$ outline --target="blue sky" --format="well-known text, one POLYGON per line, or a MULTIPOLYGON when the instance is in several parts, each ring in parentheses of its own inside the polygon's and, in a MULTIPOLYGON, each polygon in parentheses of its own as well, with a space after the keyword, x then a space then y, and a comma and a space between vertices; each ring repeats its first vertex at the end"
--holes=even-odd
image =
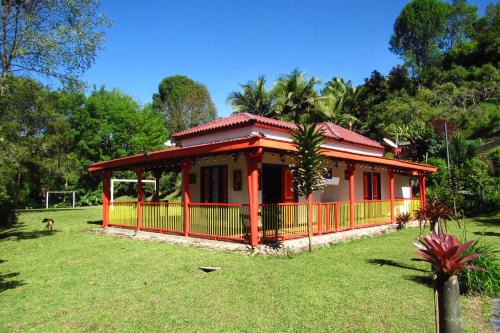
MULTIPOLYGON (((231 108, 225 101, 229 92, 239 89, 238 83, 243 83, 264 73, 271 84, 280 74, 299 68, 319 78, 324 82, 335 76, 340 76, 359 85, 375 68, 385 74, 400 60, 387 49, 394 21, 408 0, 372 1, 323 1, 317 0, 291 1, 281 0, 223 1, 219 0, 203 1, 103 1, 102 9, 114 23, 108 31, 104 50, 99 52, 95 65, 82 77, 89 85, 117 87, 143 104, 150 102, 153 94, 164 77, 177 74, 183 74, 206 85, 221 117, 230 114, 231 108)), ((469 2, 478 5, 481 15, 489 1, 478 0, 469 2)))

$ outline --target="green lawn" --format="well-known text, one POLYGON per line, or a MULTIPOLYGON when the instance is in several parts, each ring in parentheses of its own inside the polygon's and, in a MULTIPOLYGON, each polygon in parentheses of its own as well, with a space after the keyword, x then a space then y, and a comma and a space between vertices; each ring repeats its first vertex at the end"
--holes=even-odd
MULTIPOLYGON (((41 211, 20 214, 20 227, 0 231, 0 332, 46 331, 51 332, 80 331, 165 331, 212 332, 224 331, 273 332, 293 331, 332 332, 434 332, 432 289, 427 285, 427 264, 412 261, 415 251, 412 242, 418 234, 418 229, 408 229, 379 238, 359 240, 289 257, 248 257, 235 254, 113 237, 89 232, 100 219, 100 207, 82 209, 41 211), (55 221, 55 232, 47 235, 40 220, 51 216, 55 221), (197 269, 206 265, 222 266, 222 271, 206 274, 197 269)), ((470 332, 487 331, 491 299, 464 296, 462 306, 466 330, 470 332)), ((485 238, 500 248, 500 215, 472 220, 466 228, 472 236, 485 238)))

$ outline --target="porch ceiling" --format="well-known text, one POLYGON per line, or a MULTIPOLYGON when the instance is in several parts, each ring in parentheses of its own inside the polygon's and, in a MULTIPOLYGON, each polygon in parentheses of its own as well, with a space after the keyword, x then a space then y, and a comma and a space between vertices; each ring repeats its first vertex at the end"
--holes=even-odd
MULTIPOLYGON (((254 136, 187 147, 177 147, 144 154, 140 154, 108 161, 95 163, 91 164, 88 168, 89 172, 94 173, 118 170, 128 170, 141 167, 146 168, 179 161, 200 156, 243 151, 258 148, 263 148, 264 150, 293 152, 297 150, 292 143, 258 136, 254 136)), ((413 162, 374 156, 370 156, 354 153, 331 149, 322 149, 322 155, 340 160, 356 163, 363 163, 376 165, 399 169, 404 169, 416 173, 433 173, 437 171, 436 167, 413 162)))

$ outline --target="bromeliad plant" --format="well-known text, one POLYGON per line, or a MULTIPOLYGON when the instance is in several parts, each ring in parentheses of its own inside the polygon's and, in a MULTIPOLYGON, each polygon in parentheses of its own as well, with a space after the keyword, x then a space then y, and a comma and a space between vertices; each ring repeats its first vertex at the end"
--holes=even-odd
POLYGON ((295 163, 291 165, 294 191, 300 195, 308 199, 308 227, 309 249, 312 252, 312 245, 311 241, 312 233, 312 192, 320 190, 324 187, 324 179, 323 181, 324 169, 322 166, 323 158, 320 153, 320 149, 323 139, 323 133, 316 128, 316 123, 307 125, 296 125, 299 127, 292 134, 293 143, 297 149, 297 154, 295 163))
POLYGON ((438 233, 443 231, 443 227, 447 229, 446 223, 449 221, 456 221, 452 209, 444 203, 437 201, 433 201, 425 203, 427 204, 423 207, 417 211, 416 216, 420 223, 424 223, 429 222, 430 226, 430 230, 438 233))
POLYGON ((407 227, 407 223, 411 220, 411 213, 407 212, 405 213, 401 213, 396 217, 396 221, 398 225, 398 229, 406 228, 407 227))
POLYGON ((437 332, 463 332, 460 314, 459 298, 460 294, 458 279, 457 275, 463 268, 470 269, 482 269, 478 267, 467 265, 467 263, 474 260, 481 255, 477 253, 466 254, 466 252, 474 243, 474 241, 469 241, 465 243, 460 243, 457 237, 453 235, 448 235, 443 232, 439 232, 432 231, 431 235, 421 236, 415 245, 418 249, 417 255, 424 261, 431 263, 435 274, 434 286, 437 303, 436 301, 437 332))

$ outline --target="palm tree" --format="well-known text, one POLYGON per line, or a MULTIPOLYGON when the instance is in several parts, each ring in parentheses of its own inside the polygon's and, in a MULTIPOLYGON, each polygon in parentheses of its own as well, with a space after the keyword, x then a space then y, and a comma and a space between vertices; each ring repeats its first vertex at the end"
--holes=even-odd
POLYGON ((227 102, 233 106, 234 113, 245 112, 263 116, 272 116, 273 97, 265 87, 266 80, 264 76, 259 76, 257 80, 248 82, 245 84, 240 84, 242 91, 231 92, 227 98, 227 102))
POLYGON ((298 128, 292 134, 293 143, 297 150, 296 162, 291 167, 292 171, 294 191, 299 195, 308 199, 308 227, 309 249, 312 252, 312 244, 311 240, 312 234, 312 193, 323 188, 324 185, 323 178, 324 169, 322 167, 323 158, 320 153, 320 149, 323 139, 323 134, 316 127, 315 123, 307 125, 298 125, 298 128))
POLYGON ((288 119, 294 121, 297 125, 302 120, 311 118, 311 114, 315 107, 316 103, 320 98, 315 90, 315 85, 320 82, 317 78, 313 77, 311 79, 307 80, 305 73, 296 69, 289 74, 283 75, 277 81, 273 90, 273 94, 276 98, 274 109, 278 117, 288 119))

